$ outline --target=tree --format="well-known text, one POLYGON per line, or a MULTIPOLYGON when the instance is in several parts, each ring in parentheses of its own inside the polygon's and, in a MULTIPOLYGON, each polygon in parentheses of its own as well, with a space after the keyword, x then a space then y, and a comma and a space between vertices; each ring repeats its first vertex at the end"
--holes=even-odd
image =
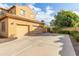
POLYGON ((43 20, 40 21, 44 24, 42 25, 45 25, 45 21, 43 20))
POLYGON ((44 20, 41 20, 42 24, 43 23, 42 27, 44 30, 44 32, 48 32, 47 31, 49 27, 46 25, 44 20))
MULTIPOLYGON (((61 27, 71 27, 75 26, 76 23, 79 22, 79 19, 78 14, 77 16, 74 12, 70 11, 66 11, 62 10, 61 11, 56 14, 58 15, 55 15, 55 20, 54 25, 61 27)), ((52 22, 52 21, 51 20, 51 22, 52 22)))
POLYGON ((54 20, 51 20, 50 25, 50 26, 54 26, 54 20))

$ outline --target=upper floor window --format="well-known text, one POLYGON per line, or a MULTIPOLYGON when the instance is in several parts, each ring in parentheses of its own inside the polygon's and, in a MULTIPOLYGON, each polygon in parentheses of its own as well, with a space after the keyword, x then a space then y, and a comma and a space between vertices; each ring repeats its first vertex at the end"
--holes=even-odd
POLYGON ((15 11, 11 11, 13 10, 9 11, 9 13, 15 14, 15 11))
POLYGON ((0 15, 4 15, 6 12, 4 11, 0 11, 0 15))
POLYGON ((20 15, 25 15, 26 13, 26 11, 21 9, 20 11, 20 15))

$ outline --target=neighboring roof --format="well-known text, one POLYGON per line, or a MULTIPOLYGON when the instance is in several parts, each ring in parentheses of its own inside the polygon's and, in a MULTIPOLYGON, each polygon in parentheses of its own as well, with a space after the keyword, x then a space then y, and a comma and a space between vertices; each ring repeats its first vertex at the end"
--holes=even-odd
POLYGON ((1 10, 9 11, 10 10, 16 6, 14 4, 13 6, 8 9, 7 9, 0 7, 1 10))
POLYGON ((7 11, 8 10, 0 7, 1 10, 3 10, 7 11))
MULTIPOLYGON (((35 23, 43 24, 43 23, 35 20, 31 20, 20 16, 14 15, 7 13, 6 14, 0 17, 0 20, 3 20, 3 18, 10 17, 10 18, 14 18, 20 20, 22 20, 35 23)), ((8 9, 0 8, 2 10, 8 11, 17 6, 14 5, 8 9)), ((27 7, 29 8, 28 5, 27 7)))
POLYGON ((2 10, 8 11, 15 7, 15 5, 11 6, 11 7, 6 9, 1 7, 0 8, 2 10))
POLYGON ((12 18, 19 20, 31 22, 36 23, 43 24, 43 23, 35 20, 31 20, 20 16, 14 15, 7 13, 2 17, 1 16, 0 20, 2 20, 7 17, 12 18))
POLYGON ((8 11, 15 7, 15 5, 14 5, 8 9, 8 11))
MULTIPOLYGON (((14 5, 12 6, 8 9, 2 8, 0 6, 0 9, 8 11, 11 10, 11 9, 16 7, 17 6, 19 5, 14 5)), ((26 6, 27 7, 30 9, 30 7, 26 6)))

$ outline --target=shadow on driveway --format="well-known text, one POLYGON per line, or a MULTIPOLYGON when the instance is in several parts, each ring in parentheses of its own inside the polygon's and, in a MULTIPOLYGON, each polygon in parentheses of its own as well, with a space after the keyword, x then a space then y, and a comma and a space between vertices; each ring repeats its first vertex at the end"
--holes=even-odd
POLYGON ((62 48, 59 52, 60 55, 63 56, 76 56, 76 54, 71 41, 69 36, 67 35, 62 36, 64 37, 59 37, 60 40, 54 42, 57 43, 59 42, 63 44, 64 45, 61 45, 62 48))
POLYGON ((0 43, 3 43, 15 40, 16 39, 8 38, 7 38, 0 36, 0 43))

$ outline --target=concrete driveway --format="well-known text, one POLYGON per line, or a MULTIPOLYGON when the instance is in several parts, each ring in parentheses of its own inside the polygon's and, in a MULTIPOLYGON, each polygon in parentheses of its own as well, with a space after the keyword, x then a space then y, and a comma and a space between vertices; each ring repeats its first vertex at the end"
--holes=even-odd
POLYGON ((0 55, 2 55, 5 56, 3 55, 10 56, 75 56, 76 55, 70 40, 69 36, 67 35, 54 34, 48 33, 41 33, 40 35, 34 36, 26 36, 12 41, 3 43, 0 44, 0 55))

